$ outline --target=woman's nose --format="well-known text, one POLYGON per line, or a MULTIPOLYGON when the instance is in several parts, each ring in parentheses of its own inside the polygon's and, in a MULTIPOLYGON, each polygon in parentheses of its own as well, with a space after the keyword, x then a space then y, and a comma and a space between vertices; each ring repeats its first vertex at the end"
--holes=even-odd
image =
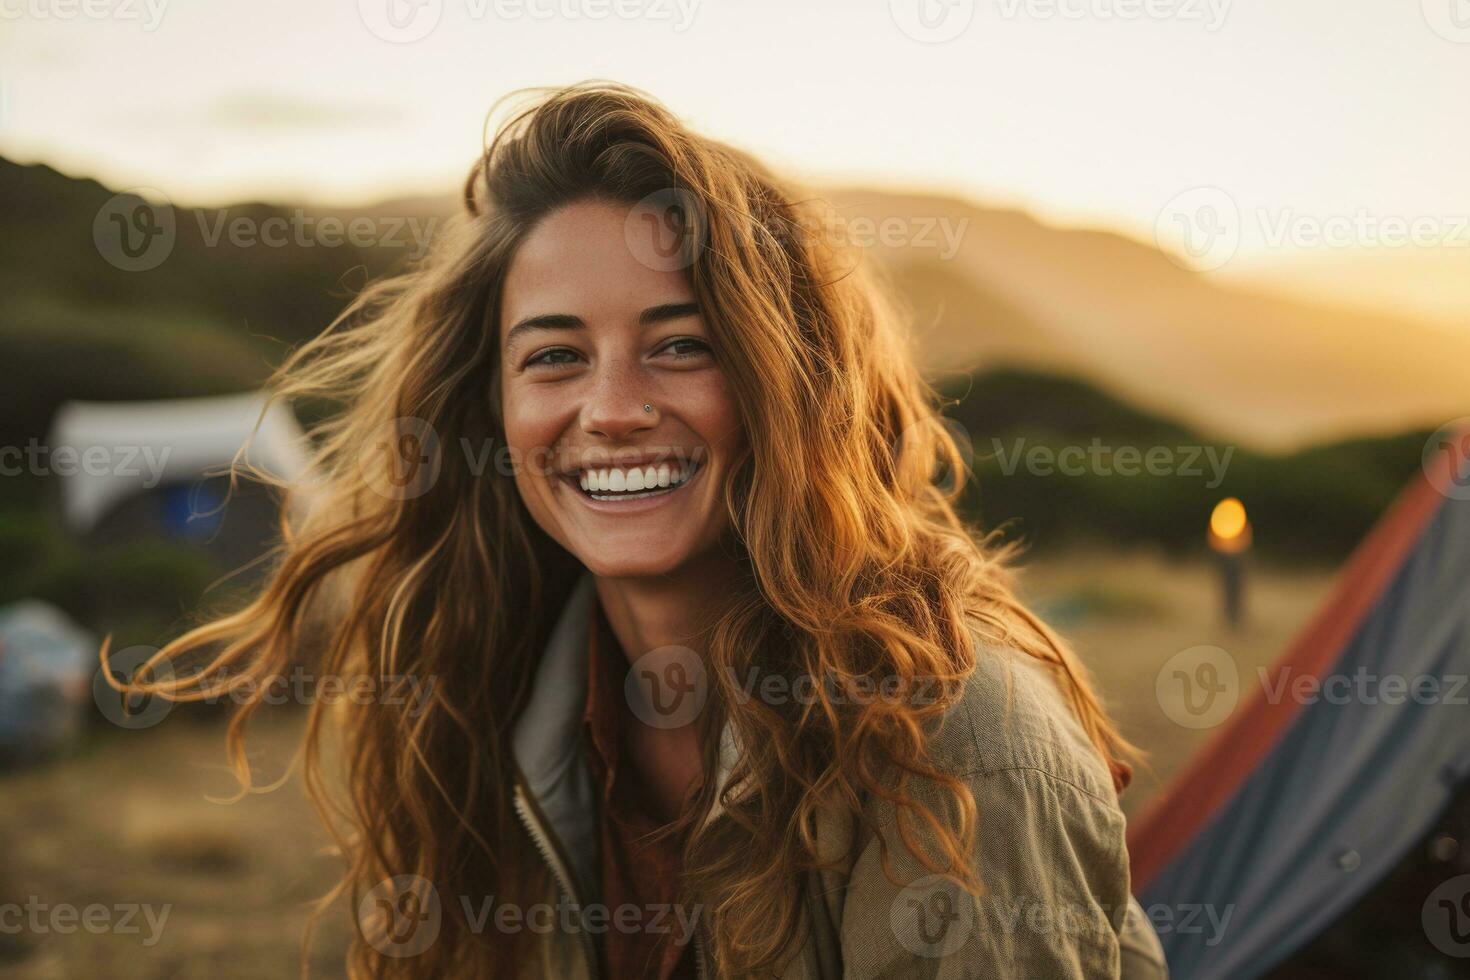
POLYGON ((637 383, 638 371, 610 370, 597 378, 581 410, 581 424, 584 431, 611 439, 620 440, 641 429, 650 428, 655 422, 658 413, 645 411, 644 405, 651 403, 652 394, 647 385, 637 383))

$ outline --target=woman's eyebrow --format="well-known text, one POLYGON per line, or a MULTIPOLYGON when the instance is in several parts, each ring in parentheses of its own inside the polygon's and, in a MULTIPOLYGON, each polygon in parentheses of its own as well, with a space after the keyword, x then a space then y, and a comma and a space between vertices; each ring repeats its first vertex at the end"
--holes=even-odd
POLYGON ((699 315, 699 308, 697 304, 692 302, 679 302, 659 305, 645 309, 640 315, 639 320, 640 325, 645 326, 670 320, 699 315))
POLYGON ((585 323, 578 316, 567 314, 543 314, 525 318, 519 321, 507 331, 504 344, 508 350, 520 334, 537 329, 552 329, 585 328, 585 323))
MULTIPOLYGON (((539 329, 583 329, 587 324, 579 317, 572 314, 537 314, 522 319, 508 330, 505 340, 505 346, 508 350, 522 333, 539 329)), ((638 316, 641 327, 700 314, 698 304, 691 302, 678 302, 657 305, 646 309, 638 316)))

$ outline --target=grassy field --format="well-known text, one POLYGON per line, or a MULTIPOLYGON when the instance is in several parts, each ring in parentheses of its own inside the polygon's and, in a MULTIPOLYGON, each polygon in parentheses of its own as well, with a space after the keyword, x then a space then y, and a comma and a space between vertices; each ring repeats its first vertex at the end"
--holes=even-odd
MULTIPOLYGON (((294 975, 309 903, 333 882, 337 868, 298 782, 230 805, 207 799, 228 794, 235 784, 224 766, 223 726, 178 715, 149 731, 103 733, 55 764, 0 776, 0 842, 6 857, 0 875, 0 902, 114 906, 141 902, 169 912, 150 947, 150 925, 139 915, 136 933, 14 934, 0 928, 0 976, 22 978, 256 978, 294 975)), ((1022 571, 1022 592, 1079 648, 1127 734, 1150 752, 1151 768, 1139 770, 1124 804, 1135 815, 1211 732, 1187 729, 1169 720, 1155 696, 1155 676, 1171 655, 1197 644, 1218 644, 1234 656, 1244 677, 1277 655, 1325 596, 1332 579, 1327 573, 1254 569, 1247 598, 1248 624, 1234 633, 1220 622, 1212 568, 1202 563, 1173 564, 1146 552, 1122 557, 1085 554, 1036 561, 1022 571)), ((300 732, 300 716, 288 713, 264 720, 251 743, 251 760, 265 782, 283 772, 300 732)), ((322 977, 339 976, 349 911, 340 906, 328 914, 313 946, 311 974, 322 977)))
POLYGON ((1254 683, 1256 668, 1273 663, 1326 598, 1335 578, 1331 571, 1280 570, 1256 567, 1248 569, 1244 622, 1238 630, 1229 629, 1221 614, 1215 567, 1203 562, 1170 562, 1144 551, 1124 557, 1077 556, 1035 563, 1022 570, 1021 591, 1073 645, 1095 677, 1109 707, 1126 736, 1146 752, 1147 764, 1136 769, 1133 783, 1122 799, 1129 817, 1141 814, 1160 789, 1218 729, 1192 729, 1174 722, 1160 705, 1154 684, 1161 668, 1177 653, 1200 644, 1222 647, 1235 661, 1240 674, 1242 707, 1254 683))

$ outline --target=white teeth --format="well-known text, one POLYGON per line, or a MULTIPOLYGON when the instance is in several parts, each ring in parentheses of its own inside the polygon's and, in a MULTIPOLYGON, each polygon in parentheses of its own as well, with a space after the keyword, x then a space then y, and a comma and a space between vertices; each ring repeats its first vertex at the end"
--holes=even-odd
POLYGON ((696 468, 692 465, 662 463, 641 468, 633 467, 625 469, 613 468, 586 470, 579 474, 578 481, 583 490, 593 494, 606 493, 634 493, 678 486, 687 480, 696 468))

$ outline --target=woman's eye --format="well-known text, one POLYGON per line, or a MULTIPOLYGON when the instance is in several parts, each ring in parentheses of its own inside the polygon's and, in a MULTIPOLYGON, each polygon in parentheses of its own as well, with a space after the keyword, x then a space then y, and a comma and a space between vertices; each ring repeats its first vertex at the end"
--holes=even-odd
POLYGON ((678 338, 667 345, 664 349, 673 353, 675 359, 684 359, 702 356, 711 352, 709 345, 702 341, 695 338, 678 338))
POLYGON ((567 348, 551 348, 534 355, 526 361, 526 366, 538 365, 561 366, 573 363, 578 355, 575 351, 567 348))

